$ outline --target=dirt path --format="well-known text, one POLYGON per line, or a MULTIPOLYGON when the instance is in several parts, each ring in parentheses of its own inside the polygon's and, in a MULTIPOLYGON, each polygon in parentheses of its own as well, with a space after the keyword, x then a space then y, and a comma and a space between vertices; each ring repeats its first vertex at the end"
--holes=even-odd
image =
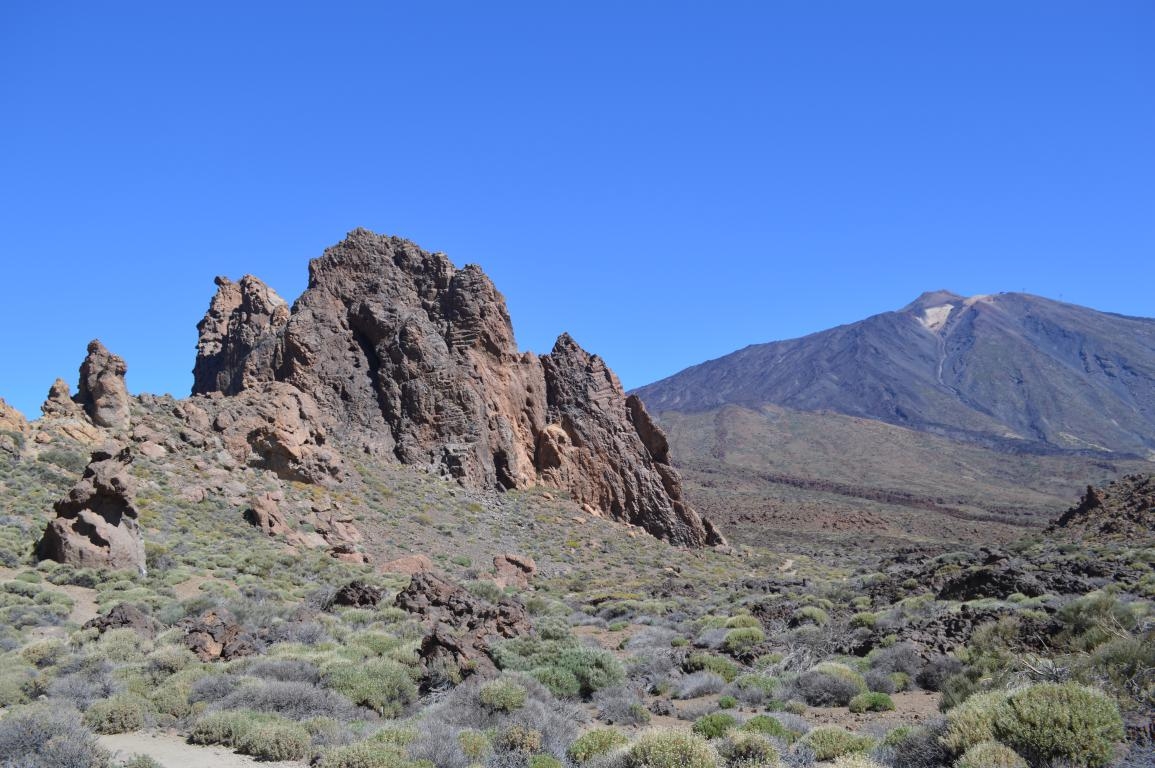
POLYGON ((224 747, 189 745, 181 736, 165 732, 146 733, 138 732, 129 734, 105 735, 99 737, 100 744, 114 753, 117 759, 124 760, 138 754, 148 755, 167 768, 239 768, 259 765, 263 768, 304 768, 307 763, 293 762, 261 762, 247 756, 239 755, 224 747))

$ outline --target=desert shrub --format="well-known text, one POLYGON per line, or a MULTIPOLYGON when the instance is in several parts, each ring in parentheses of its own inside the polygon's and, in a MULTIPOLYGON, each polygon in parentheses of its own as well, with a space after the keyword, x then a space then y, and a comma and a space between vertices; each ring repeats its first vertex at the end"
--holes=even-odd
POLYGON ((1007 698, 1006 692, 998 691, 982 694, 976 694, 946 713, 946 728, 942 738, 943 745, 956 755, 962 754, 973 745, 994 739, 994 721, 996 712, 1007 698))
POLYGON ((552 693, 560 698, 578 698, 581 693, 581 684, 576 676, 570 670, 555 666, 545 666, 530 670, 529 674, 539 682, 549 688, 552 693))
POLYGON ((30 667, 14 663, 5 659, 4 668, 0 668, 0 707, 11 707, 27 703, 29 699, 26 688, 36 677, 35 671, 30 667))
POLYGON ((717 703, 719 708, 724 710, 729 709, 734 709, 738 703, 737 699, 731 695, 724 695, 719 698, 717 703))
POLYGON ((895 706, 893 700, 886 693, 872 692, 856 695, 849 703, 848 707, 852 713, 877 712, 894 710, 895 706))
POLYGON ((40 669, 53 666, 59 662, 67 653, 68 649, 67 644, 59 640, 47 640, 25 646, 20 652, 20 656, 27 664, 40 669))
POLYGON ((735 717, 727 713, 717 712, 698 718, 692 726, 692 731, 709 739, 715 739, 720 737, 730 730, 736 727, 738 723, 735 717))
POLYGON ((90 652, 112 662, 132 662, 142 660, 145 655, 152 651, 152 641, 144 640, 135 630, 125 628, 108 630, 104 633, 93 647, 90 652))
POLYGON ((741 766, 752 768, 771 768, 780 764, 780 756, 778 750, 768 737, 759 733, 747 731, 733 731, 717 743, 717 751, 728 768, 737 768, 741 766))
POLYGON ((664 730, 657 730, 646 733, 639 737, 623 756, 623 768, 717 768, 718 760, 715 752, 705 739, 696 734, 682 731, 664 730))
POLYGON ((401 664, 391 659, 379 658, 356 663, 338 663, 325 668, 324 684, 357 705, 368 707, 384 717, 398 717, 418 696, 417 688, 408 670, 401 664))
POLYGON ((749 615, 737 615, 727 619, 724 626, 731 629, 738 628, 761 628, 761 623, 756 617, 749 615))
POLYGON ((120 764, 120 768, 165 768, 162 764, 150 756, 143 754, 135 754, 127 760, 120 764))
POLYGON ((929 660, 924 668, 916 674, 915 679, 919 686, 930 691, 941 691, 943 685, 948 678, 963 671, 963 664, 956 657, 940 655, 929 660))
POLYGON ((527 693, 525 688, 512 680, 504 679, 499 679, 483 684, 478 693, 478 698, 483 707, 492 712, 511 712, 520 708, 525 704, 527 693))
POLYGON ((954 768, 1028 768, 1026 761, 1009 747, 994 741, 985 741, 971 746, 954 764, 954 768))
POLYGON ((861 753, 850 753, 839 757, 831 764, 831 768, 887 768, 884 764, 878 762, 866 755, 861 753))
POLYGON ((721 692, 725 686, 725 680, 719 675, 713 672, 705 671, 698 671, 676 680, 674 691, 674 697, 681 699, 690 699, 721 692))
POLYGON ((731 682, 737 678, 741 669, 735 662, 722 656, 708 653, 696 653, 690 655, 683 666, 686 672, 708 671, 720 676, 727 683, 731 682))
POLYGON ((815 758, 820 761, 829 760, 854 752, 866 752, 873 748, 876 743, 874 739, 868 736, 856 734, 837 726, 821 726, 811 729, 798 743, 813 751, 815 758))
POLYGON ((116 734, 132 732, 145 727, 152 707, 148 701, 140 696, 132 693, 121 693, 110 698, 93 703, 84 715, 84 723, 98 733, 105 734, 116 734))
POLYGON ((110 765, 109 755, 99 745, 94 735, 84 727, 78 712, 70 708, 41 703, 14 709, 0 720, 0 755, 5 764, 20 768, 105 768, 110 765))
POLYGON ((535 753, 542 749, 543 735, 539 730, 520 723, 513 723, 499 730, 492 741, 495 750, 501 752, 523 753, 527 755, 535 753))
POLYGON ((819 626, 826 626, 830 621, 830 615, 824 610, 816 606, 804 606, 794 611, 791 618, 791 622, 796 625, 807 624, 807 623, 819 626))
POLYGON ((904 768, 937 768, 949 763, 949 754, 942 742, 945 720, 937 719, 924 726, 913 727, 896 735, 887 734, 886 746, 890 748, 893 756, 892 764, 904 768))
POLYGON ((217 744, 235 748, 246 734, 258 725, 271 721, 272 717, 245 710, 230 710, 224 711, 207 712, 199 717, 192 725, 188 738, 192 744, 217 744))
POLYGON ((787 743, 793 743, 801 734, 787 728, 778 718, 765 715, 755 715, 747 720, 741 727, 742 731, 758 733, 776 738, 787 743))
POLYGON ((643 701, 633 689, 625 686, 618 686, 599 691, 593 695, 593 704, 597 707, 599 719, 611 724, 626 725, 641 725, 649 723, 651 716, 643 701))
POLYGON ((765 635, 761 628, 755 627, 743 627, 729 630, 724 637, 723 647, 727 652, 737 655, 748 653, 759 644, 765 641, 765 635))
POLYGON ((356 720, 359 716, 355 706, 345 697, 336 692, 301 683, 271 681, 247 683, 237 688, 216 705, 219 709, 247 709, 256 712, 274 713, 295 720, 303 720, 318 717, 330 717, 340 720, 356 720))
POLYGON ((776 678, 755 674, 743 674, 734 679, 732 683, 725 688, 724 693, 732 696, 743 703, 756 705, 762 703, 771 697, 779 682, 776 678))
POLYGON ((311 754, 311 738, 307 730, 298 723, 276 722, 258 725, 247 732, 238 740, 237 750, 243 754, 251 755, 259 760, 275 761, 302 760, 311 754))
POLYGON ((1111 638, 1108 628, 1114 626, 1130 631, 1136 627, 1136 618, 1128 606, 1116 596, 1108 592, 1093 592, 1062 607, 1058 612, 1057 619, 1065 626, 1060 638, 1073 651, 1089 651, 1111 638))
POLYGON ((197 703, 201 702, 212 703, 222 700, 238 688, 243 681, 243 678, 227 674, 211 674, 191 683, 188 699, 190 703, 197 703))
POLYGON ((316 665, 309 661, 301 659, 285 658, 263 658, 255 661, 247 666, 243 671, 246 675, 272 681, 305 683, 315 685, 321 682, 322 675, 316 665))
POLYGON ((620 662, 608 651, 575 645, 569 641, 538 640, 531 638, 521 638, 498 643, 493 649, 495 659, 499 667, 506 670, 528 672, 548 667, 555 667, 569 672, 578 682, 580 696, 588 697, 598 690, 620 684, 625 679, 625 672, 620 662))
POLYGON ((484 732, 473 729, 467 729, 457 733, 457 741, 465 757, 475 762, 480 761, 493 750, 489 737, 484 732))
POLYGON ((613 728, 597 728, 587 732, 575 740, 568 748, 567 755, 573 762, 580 765, 600 756, 607 754, 629 742, 628 736, 613 728))
POLYGON ((503 599, 504 595, 501 588, 495 583, 489 580, 471 580, 466 582, 462 585, 473 595, 479 597, 492 603, 498 603, 503 599))
POLYGON ((793 683, 794 689, 805 702, 812 706, 847 706, 851 699, 868 689, 862 676, 845 665, 831 662, 825 662, 798 676, 793 683))
POLYGON ((527 768, 564 768, 563 763, 553 756, 541 754, 537 754, 530 757, 527 764, 527 768))
POLYGON ((113 676, 113 666, 106 660, 100 657, 84 654, 71 657, 57 666, 57 677, 49 683, 47 692, 50 698, 62 700, 81 710, 85 710, 95 701, 107 698, 120 690, 121 686, 113 676))
POLYGON ((873 652, 870 657, 870 669, 886 674, 903 673, 913 678, 923 669, 923 662, 916 646, 908 642, 903 642, 873 652))
POLYGON ((1043 683, 1012 693, 996 711, 993 722, 993 729, 997 740, 1009 746, 1033 764, 1044 764, 1065 761, 1089 768, 1108 765, 1111 761, 1115 747, 1124 737, 1123 724, 1117 705, 1102 692, 1074 683, 1043 683))
POLYGON ((871 669, 864 674, 864 680, 867 686, 870 691, 888 694, 896 692, 897 688, 893 675, 871 669))

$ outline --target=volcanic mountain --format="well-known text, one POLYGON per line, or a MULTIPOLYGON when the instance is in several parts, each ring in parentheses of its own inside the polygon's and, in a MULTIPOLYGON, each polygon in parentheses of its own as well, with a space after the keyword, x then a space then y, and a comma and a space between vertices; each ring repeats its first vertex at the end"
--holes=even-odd
POLYGON ((1125 473, 1148 473, 1155 455, 1155 320, 1110 314, 1029 295, 1009 293, 966 298, 943 290, 924 294, 904 308, 797 339, 751 346, 636 390, 665 429, 686 480, 688 496, 737 540, 758 543, 790 536, 811 542, 820 534, 878 537, 878 546, 914 541, 1008 540, 1021 534, 1022 526, 1040 526, 1087 483, 1102 484, 1125 473))
POLYGON ((1155 457, 1155 320, 1115 315, 1017 292, 965 298, 946 291, 927 292, 906 307, 794 340, 755 345, 685 370, 636 391, 653 411, 701 412, 730 404, 752 407, 771 404, 802 411, 827 411, 874 420, 1014 452, 1084 452, 1155 457))

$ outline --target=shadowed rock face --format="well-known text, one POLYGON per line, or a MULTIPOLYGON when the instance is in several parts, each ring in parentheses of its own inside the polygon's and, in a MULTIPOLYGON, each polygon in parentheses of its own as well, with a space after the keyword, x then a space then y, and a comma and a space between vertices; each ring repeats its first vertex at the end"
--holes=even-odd
POLYGON ((518 352, 504 298, 476 265, 458 269, 443 255, 427 252, 404 240, 357 230, 310 264, 310 284, 283 322, 266 286, 246 277, 239 286, 223 279, 202 324, 194 394, 235 394, 272 381, 289 384, 312 397, 328 430, 371 449, 390 452, 403 463, 426 466, 471 487, 509 489, 541 484, 561 488, 617 520, 638 524, 654 535, 678 544, 699 545, 722 541, 682 500, 680 480, 668 463, 665 439, 637 401, 628 402, 619 382, 603 362, 563 335, 549 356, 518 352))
POLYGON ((138 513, 134 504, 134 482, 128 470, 132 458, 126 449, 115 455, 106 451, 95 451, 82 477, 65 498, 53 505, 58 517, 49 523, 37 548, 40 559, 50 559, 80 567, 102 568, 111 570, 128 569, 144 572, 145 555, 138 522, 138 513))

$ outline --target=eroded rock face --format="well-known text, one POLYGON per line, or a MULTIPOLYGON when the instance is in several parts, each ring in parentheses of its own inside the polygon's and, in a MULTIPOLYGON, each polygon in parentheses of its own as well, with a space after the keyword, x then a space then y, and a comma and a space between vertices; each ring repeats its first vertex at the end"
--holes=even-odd
POLYGON ((101 635, 110 630, 126 628, 134 630, 143 637, 151 638, 155 636, 161 627, 160 623, 137 608, 127 603, 119 603, 107 612, 85 623, 82 629, 96 629, 101 635))
POLYGON ((79 566, 114 570, 131 569, 144 573, 145 557, 134 499, 135 483, 128 470, 132 457, 126 448, 115 455, 108 451, 95 451, 82 477, 65 498, 53 505, 58 517, 49 523, 37 547, 38 557, 79 566))
POLYGON ((259 654, 263 649, 263 643, 245 630, 226 609, 208 610, 196 618, 187 618, 175 625, 184 632, 184 645, 196 654, 201 661, 206 662, 219 660, 224 661, 259 654))
POLYGON ((493 562, 495 573, 494 581, 498 586, 503 588, 511 586, 521 589, 527 588, 532 578, 537 572, 536 562, 529 556, 508 553, 495 556, 493 562))
POLYGON ((28 422, 21 413, 1 398, 0 399, 0 430, 14 432, 22 435, 28 433, 30 428, 28 422))
POLYGON ((312 397, 293 386, 276 382, 264 382, 233 397, 203 400, 197 410, 216 411, 211 428, 221 435, 227 450, 240 463, 270 470, 283 479, 315 484, 339 483, 346 473, 340 453, 326 446, 327 436, 322 417, 312 397))
POLYGON ((403 463, 424 466, 476 488, 514 489, 543 484, 565 490, 615 520, 632 523, 674 543, 695 546, 721 542, 721 537, 683 502, 679 476, 669 464, 665 438, 636 399, 627 400, 619 382, 598 357, 589 355, 566 335, 545 358, 518 351, 503 297, 476 265, 458 269, 442 254, 427 253, 408 241, 357 230, 310 264, 310 284, 282 324, 283 312, 259 281, 218 282, 218 292, 202 325, 194 394, 248 392, 280 381, 314 398, 324 428, 359 441, 370 449, 391 452, 403 463))
POLYGON ((194 369, 194 392, 219 392, 232 395, 264 379, 274 367, 273 357, 280 334, 290 315, 288 304, 257 277, 247 275, 235 283, 224 277, 216 277, 217 292, 206 315, 198 325, 199 338, 197 359, 194 369))
POLYGON ((123 358, 109 352, 99 340, 94 340, 87 346, 87 355, 81 366, 79 388, 75 400, 84 410, 96 426, 108 428, 127 429, 130 422, 129 404, 130 400, 125 381, 127 366, 123 358))

